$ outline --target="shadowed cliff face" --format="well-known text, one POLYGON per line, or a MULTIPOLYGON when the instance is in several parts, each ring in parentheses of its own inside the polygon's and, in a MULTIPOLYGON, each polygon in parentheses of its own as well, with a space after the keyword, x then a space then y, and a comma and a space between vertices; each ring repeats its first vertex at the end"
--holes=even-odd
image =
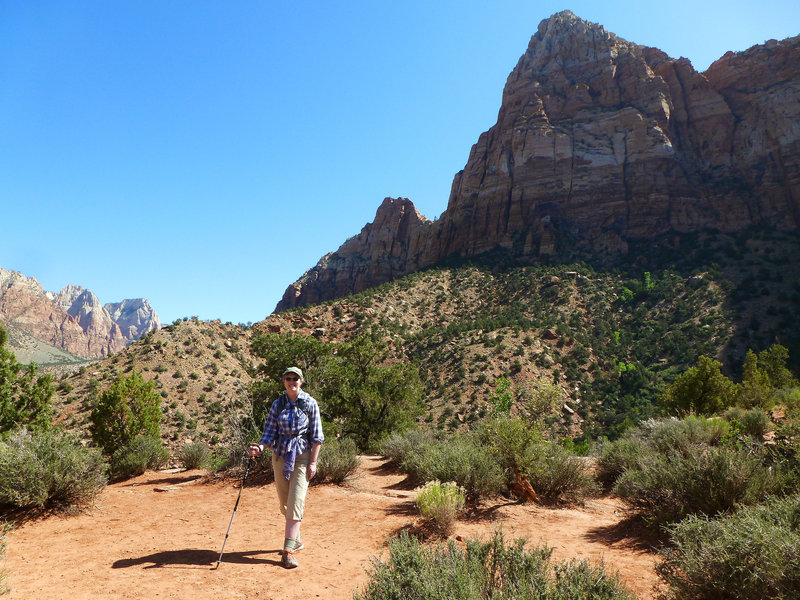
POLYGON ((452 255, 468 257, 502 246, 523 260, 535 260, 565 245, 604 254, 626 254, 629 239, 645 239, 670 231, 692 231, 711 227, 732 232, 756 223, 794 230, 800 222, 800 37, 766 43, 742 53, 728 53, 700 75, 686 59, 673 59, 660 51, 620 39, 597 24, 587 23, 566 10, 542 22, 506 83, 497 123, 474 144, 465 168, 455 176, 447 208, 435 224, 421 217, 408 199, 385 199, 372 222, 288 288, 276 311, 353 293, 428 266, 452 255))

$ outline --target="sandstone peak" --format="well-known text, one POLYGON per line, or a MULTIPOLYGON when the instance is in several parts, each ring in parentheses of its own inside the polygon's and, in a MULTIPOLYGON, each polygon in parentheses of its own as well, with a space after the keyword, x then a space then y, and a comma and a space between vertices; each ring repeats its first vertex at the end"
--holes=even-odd
POLYGON ((447 207, 436 223, 420 217, 408 199, 384 199, 374 220, 290 286, 276 310, 312 303, 359 291, 454 256, 468 257, 499 247, 526 261, 573 249, 604 254, 626 254, 629 240, 646 239, 671 231, 693 231, 709 228, 735 232, 754 224, 797 230, 800 220, 800 162, 800 38, 769 42, 741 53, 728 53, 700 75, 686 59, 673 59, 660 50, 629 42, 565 10, 542 21, 506 82, 496 123, 476 140, 464 169, 455 175, 447 207))
POLYGON ((78 285, 66 285, 57 293, 44 291, 39 282, 18 272, 0 269, 0 319, 47 343, 87 358, 99 358, 120 350, 145 333, 161 326, 158 317, 146 299, 128 300, 112 306, 117 308, 115 317, 103 306, 93 292, 78 285))

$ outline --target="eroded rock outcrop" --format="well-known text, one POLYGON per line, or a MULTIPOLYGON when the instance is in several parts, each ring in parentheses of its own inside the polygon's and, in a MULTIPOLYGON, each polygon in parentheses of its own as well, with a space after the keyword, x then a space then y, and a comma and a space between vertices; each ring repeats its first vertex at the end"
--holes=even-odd
POLYGON ((627 252, 628 240, 645 239, 670 231, 690 231, 708 228, 732 231, 756 224, 795 230, 800 222, 800 37, 768 42, 741 53, 727 53, 701 75, 686 58, 674 59, 657 49, 633 44, 565 10, 542 22, 507 81, 497 122, 472 148, 465 168, 455 176, 447 208, 437 222, 422 219, 408 200, 385 199, 374 222, 290 286, 276 310, 282 310, 364 289, 435 263, 451 255, 469 257, 497 247, 507 248, 521 259, 535 260, 567 246, 610 254, 627 252), (415 214, 414 226, 405 225, 405 214, 415 214))
POLYGON ((58 293, 44 291, 40 283, 17 272, 0 269, 0 321, 10 323, 38 339, 78 355, 90 358, 100 358, 122 349, 148 331, 159 328, 160 324, 157 316, 146 300, 126 300, 110 307, 127 307, 116 310, 115 316, 105 308, 91 291, 78 286, 67 285, 58 293), (137 320, 137 306, 141 308, 141 320, 137 320))

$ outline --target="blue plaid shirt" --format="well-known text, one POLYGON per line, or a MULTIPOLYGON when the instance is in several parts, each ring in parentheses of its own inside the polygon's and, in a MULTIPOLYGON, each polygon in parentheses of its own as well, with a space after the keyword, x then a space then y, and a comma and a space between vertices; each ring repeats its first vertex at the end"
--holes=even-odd
POLYGON ((300 390, 295 404, 291 403, 285 393, 273 402, 264 427, 260 444, 271 447, 277 455, 284 458, 284 475, 288 480, 294 468, 295 458, 307 450, 311 444, 324 442, 324 438, 318 404, 316 400, 304 391, 300 390), (295 405, 304 400, 305 409, 301 410, 295 405))

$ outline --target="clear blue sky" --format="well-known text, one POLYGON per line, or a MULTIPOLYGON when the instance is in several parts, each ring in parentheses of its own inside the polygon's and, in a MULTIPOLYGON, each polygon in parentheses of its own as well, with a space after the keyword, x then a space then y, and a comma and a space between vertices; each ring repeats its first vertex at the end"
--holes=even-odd
POLYGON ((306 1, 56 1, 2 0, 0 12, 0 266, 37 278, 48 291, 72 283, 91 289, 104 303, 146 296, 166 323, 184 316, 239 322, 263 320, 273 309, 288 284, 372 220, 383 197, 409 196, 425 216, 435 219, 445 210, 453 175, 464 166, 472 143, 496 121, 503 85, 541 20, 566 8, 628 40, 689 58, 700 72, 727 51, 800 34, 800 1, 788 0, 644 3, 640 2, 463 0, 310 2, 306 1))

